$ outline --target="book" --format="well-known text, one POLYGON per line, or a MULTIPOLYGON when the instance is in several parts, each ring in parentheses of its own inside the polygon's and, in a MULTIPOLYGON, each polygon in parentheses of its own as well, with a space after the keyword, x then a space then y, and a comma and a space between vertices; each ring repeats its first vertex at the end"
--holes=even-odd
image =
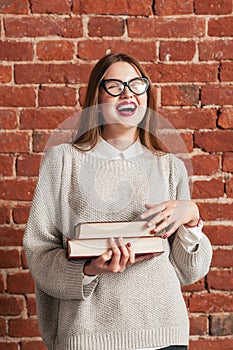
POLYGON ((109 249, 111 248, 110 245, 109 238, 113 238, 122 237, 124 244, 131 243, 131 244, 136 255, 139 255, 151 253, 158 255, 164 252, 162 238, 155 236, 150 233, 151 229, 147 227, 145 221, 135 221, 131 222, 114 222, 82 223, 75 226, 74 231, 74 238, 67 241, 67 255, 68 259, 85 258, 96 257, 101 255, 109 249))

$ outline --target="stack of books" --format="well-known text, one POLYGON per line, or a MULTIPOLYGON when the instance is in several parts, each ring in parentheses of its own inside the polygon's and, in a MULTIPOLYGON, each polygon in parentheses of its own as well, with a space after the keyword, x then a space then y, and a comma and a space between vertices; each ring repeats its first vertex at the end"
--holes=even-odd
POLYGON ((82 223, 75 226, 74 231, 74 238, 67 241, 67 255, 68 259, 87 258, 100 256, 109 249, 111 249, 109 239, 114 238, 122 237, 124 244, 131 243, 133 249, 136 255, 148 254, 149 253, 160 254, 164 252, 163 243, 163 239, 154 235, 151 228, 148 228, 145 221, 133 221, 131 222, 104 222, 82 223))

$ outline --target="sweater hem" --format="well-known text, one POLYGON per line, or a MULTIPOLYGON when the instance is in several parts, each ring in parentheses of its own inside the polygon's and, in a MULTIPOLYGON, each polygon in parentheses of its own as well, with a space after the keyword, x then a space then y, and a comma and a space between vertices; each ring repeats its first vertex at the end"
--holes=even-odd
POLYGON ((84 333, 77 336, 68 337, 59 341, 57 340, 54 350, 124 350, 133 350, 143 348, 164 347, 170 345, 188 345, 188 329, 185 327, 165 328, 144 330, 121 332, 110 332, 102 334, 95 333, 89 334, 84 333))

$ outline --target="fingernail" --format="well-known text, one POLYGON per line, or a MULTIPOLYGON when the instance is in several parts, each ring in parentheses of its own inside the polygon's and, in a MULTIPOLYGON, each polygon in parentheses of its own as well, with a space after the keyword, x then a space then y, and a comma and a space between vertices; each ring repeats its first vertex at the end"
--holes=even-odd
POLYGON ((165 234, 161 237, 164 239, 165 239, 169 236, 166 234, 165 234))
POLYGON ((157 234, 157 231, 153 229, 150 231, 150 234, 154 235, 157 234))
POLYGON ((129 242, 125 245, 129 248, 131 247, 131 243, 129 242))
POLYGON ((110 250, 107 252, 108 256, 112 256, 112 250, 110 250))
POLYGON ((153 225, 152 222, 148 222, 147 225, 149 227, 151 227, 153 225))

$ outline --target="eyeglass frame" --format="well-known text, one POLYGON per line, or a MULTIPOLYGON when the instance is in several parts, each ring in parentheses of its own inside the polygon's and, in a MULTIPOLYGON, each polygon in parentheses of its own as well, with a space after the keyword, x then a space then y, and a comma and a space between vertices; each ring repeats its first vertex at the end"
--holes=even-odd
POLYGON ((119 96, 124 92, 126 87, 134 94, 138 96, 143 95, 148 89, 150 85, 148 78, 144 77, 137 77, 132 79, 127 82, 123 82, 122 80, 116 79, 104 79, 100 82, 100 86, 111 96, 115 97, 119 96), (115 81, 120 83, 123 84, 124 88, 123 89, 119 94, 115 95, 116 94, 111 94, 107 89, 105 83, 109 81, 115 81), (136 93, 131 89, 129 84, 133 81, 138 79, 146 82, 146 87, 144 92, 140 93, 136 93))

